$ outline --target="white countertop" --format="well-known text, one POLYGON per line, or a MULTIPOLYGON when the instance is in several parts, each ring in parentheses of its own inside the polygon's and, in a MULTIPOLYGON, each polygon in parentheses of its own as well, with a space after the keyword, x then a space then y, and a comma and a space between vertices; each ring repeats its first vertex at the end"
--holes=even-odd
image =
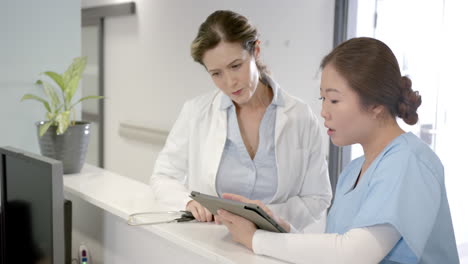
MULTIPOLYGON (((168 205, 156 201, 149 185, 137 181, 90 165, 85 165, 81 173, 64 175, 64 190, 112 214, 122 218, 126 221, 130 214, 140 212, 155 211, 178 210, 183 208, 172 208, 168 205)), ((244 247, 232 241, 228 232, 224 226, 210 223, 189 222, 191 223, 176 223, 145 226, 137 226, 133 228, 142 228, 174 243, 181 247, 219 263, 285 263, 272 258, 256 255, 244 247)))

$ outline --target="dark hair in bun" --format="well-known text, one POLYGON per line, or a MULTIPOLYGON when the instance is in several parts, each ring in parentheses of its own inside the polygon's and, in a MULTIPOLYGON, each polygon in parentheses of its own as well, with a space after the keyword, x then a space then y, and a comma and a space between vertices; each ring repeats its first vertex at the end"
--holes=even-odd
POLYGON ((418 122, 417 108, 421 105, 421 97, 417 91, 413 91, 411 81, 407 76, 402 77, 397 59, 389 47, 384 43, 376 39, 365 37, 351 39, 340 44, 321 61, 321 69, 330 64, 345 78, 352 89, 358 94, 362 107, 367 110, 369 106, 382 105, 386 108, 392 117, 400 117, 408 124, 412 125, 418 122))
POLYGON ((417 109, 421 105, 422 101, 418 91, 412 91, 412 82, 407 76, 403 76, 401 80, 401 97, 398 103, 398 117, 403 118, 404 122, 410 125, 413 125, 417 123, 418 119, 417 109))

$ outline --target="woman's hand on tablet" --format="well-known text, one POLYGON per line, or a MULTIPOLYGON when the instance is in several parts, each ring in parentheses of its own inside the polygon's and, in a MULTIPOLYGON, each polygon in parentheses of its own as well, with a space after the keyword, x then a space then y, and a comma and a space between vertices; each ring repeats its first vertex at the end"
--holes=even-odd
POLYGON ((240 216, 231 213, 220 208, 217 213, 217 221, 219 221, 228 228, 229 232, 231 233, 232 239, 236 242, 240 243, 246 247, 252 250, 252 242, 254 234, 257 229, 255 224, 244 218, 240 216))
POLYGON ((186 208, 187 211, 190 211, 197 221, 202 222, 209 222, 213 221, 213 216, 209 210, 204 207, 199 203, 196 201, 192 200, 187 203, 186 208))
POLYGON ((258 206, 266 213, 272 218, 283 228, 289 233, 291 228, 289 223, 284 220, 280 218, 275 216, 271 210, 264 204, 261 201, 257 200, 251 200, 243 196, 235 194, 229 193, 224 193, 221 198, 228 199, 238 201, 246 203, 254 204, 258 206))

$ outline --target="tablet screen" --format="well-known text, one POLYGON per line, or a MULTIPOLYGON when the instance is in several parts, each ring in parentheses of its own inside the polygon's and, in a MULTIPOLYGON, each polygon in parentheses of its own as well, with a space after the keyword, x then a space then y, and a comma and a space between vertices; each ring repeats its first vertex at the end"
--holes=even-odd
POLYGON ((190 197, 199 203, 210 211, 214 215, 216 215, 218 209, 223 209, 232 213, 243 217, 254 223, 258 228, 273 232, 288 233, 258 206, 254 204, 250 204, 221 198, 214 196, 203 194, 192 190, 190 197))

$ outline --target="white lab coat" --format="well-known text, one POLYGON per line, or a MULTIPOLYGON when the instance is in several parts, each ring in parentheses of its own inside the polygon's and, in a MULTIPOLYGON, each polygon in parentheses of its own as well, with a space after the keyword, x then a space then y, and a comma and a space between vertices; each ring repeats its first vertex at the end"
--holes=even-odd
MULTIPOLYGON (((332 195, 325 156, 325 149, 322 145, 322 139, 317 118, 312 112, 309 106, 278 88, 284 99, 284 106, 278 106, 276 116, 275 141, 278 176, 278 188, 269 206, 274 213, 291 223, 298 230, 313 222, 321 221, 323 226, 325 211, 329 207, 332 195)), ((188 195, 192 190, 212 195, 217 195, 215 181, 227 134, 227 111, 220 109, 222 93, 217 90, 186 102, 168 137, 165 145, 157 158, 151 180, 151 184, 157 199, 182 209, 190 199, 188 195)))

